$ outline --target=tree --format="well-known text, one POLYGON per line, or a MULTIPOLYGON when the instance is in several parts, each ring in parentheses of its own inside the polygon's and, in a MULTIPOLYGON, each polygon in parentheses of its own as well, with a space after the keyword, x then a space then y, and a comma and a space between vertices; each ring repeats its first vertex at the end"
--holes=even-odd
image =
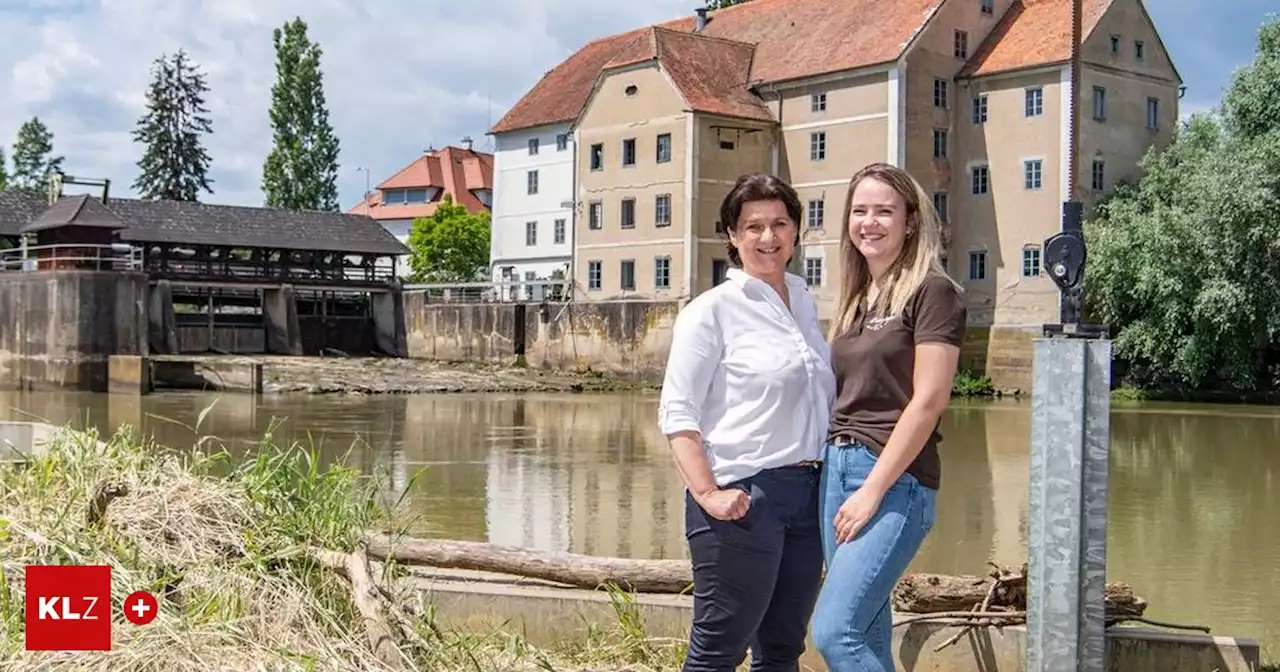
POLYGON ((52 156, 53 148, 53 135, 38 117, 33 117, 20 127, 12 153, 13 172, 10 178, 10 187, 30 192, 42 192, 47 186, 49 176, 61 169, 64 156, 52 156))
POLYGON ((209 90, 204 75, 190 60, 183 49, 170 56, 163 55, 153 62, 152 81, 147 93, 146 112, 138 121, 132 138, 146 147, 138 164, 140 172, 132 187, 145 199, 161 199, 183 201, 196 201, 201 190, 212 193, 211 181, 207 176, 211 159, 202 144, 201 135, 213 133, 204 96, 209 90))
POLYGON ((273 130, 273 146, 264 164, 262 186, 268 207, 333 211, 338 209, 337 175, 338 171, 339 143, 329 122, 320 64, 321 48, 307 37, 307 23, 297 18, 273 32, 277 78, 272 88, 269 114, 273 130))
POLYGON ((742 4, 750 0, 708 0, 706 4, 708 9, 715 10, 735 5, 742 4))
POLYGON ((463 205, 455 204, 447 193, 443 201, 431 216, 418 218, 413 221, 408 240, 410 251, 411 282, 473 282, 485 279, 489 261, 490 229, 490 213, 471 214, 463 205))
POLYGON ((1260 30, 1259 50, 1254 62, 1234 75, 1220 112, 1196 115, 1178 130, 1167 149, 1149 152, 1142 162, 1143 179, 1136 185, 1117 189, 1086 226, 1089 255, 1087 294, 1090 311, 1117 331, 1115 353, 1128 367, 1128 382, 1149 388, 1250 392, 1280 388, 1280 96, 1274 79, 1280 71, 1280 21, 1274 20, 1260 30))
POLYGON ((5 163, 5 156, 3 148, 0 148, 0 191, 3 191, 7 187, 8 179, 8 175, 5 163))

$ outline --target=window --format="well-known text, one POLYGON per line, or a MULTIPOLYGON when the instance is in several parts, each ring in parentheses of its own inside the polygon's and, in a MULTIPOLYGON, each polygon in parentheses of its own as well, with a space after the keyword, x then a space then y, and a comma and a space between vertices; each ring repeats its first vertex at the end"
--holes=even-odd
POLYGON ((568 144, 568 134, 558 134, 556 137, 556 145, 557 151, 563 151, 567 150, 568 144))
POLYGON ((1024 116, 1029 117, 1040 116, 1043 112, 1043 90, 1039 87, 1026 89, 1024 94, 1025 104, 1024 116))
POLYGON ((993 15, 994 9, 994 0, 980 0, 980 9, 981 13, 989 15, 993 15))
POLYGON ((588 263, 588 290, 600 290, 602 285, 602 262, 598 260, 590 260, 588 263))
POLYGON ((1038 190, 1042 188, 1042 160, 1037 159, 1024 161, 1024 188, 1030 190, 1038 190))
POLYGON ((947 158, 948 134, 947 129, 933 129, 933 158, 947 158))
POLYGON ((622 155, 622 166, 634 166, 636 162, 636 140, 632 138, 623 140, 622 155))
POLYGON ((625 198, 621 201, 620 210, 620 225, 622 229, 631 229, 635 227, 635 204, 636 202, 634 198, 625 198))
POLYGON ((944 191, 933 192, 932 199, 933 206, 940 220, 943 222, 948 222, 949 202, 948 192, 944 191))
POLYGON ((555 219, 553 225, 553 238, 554 244, 564 244, 566 241, 566 219, 555 219))
POLYGON ((656 143, 656 163, 665 163, 671 161, 671 146, 672 138, 670 133, 665 133, 657 136, 656 143))
POLYGON ((810 140, 810 151, 811 161, 817 161, 824 160, 826 156, 826 135, 824 131, 811 133, 810 140))
POLYGON ((668 256, 655 257, 654 274, 654 285, 656 289, 664 289, 670 287, 670 264, 671 258, 668 256))
POLYGON ((827 108, 827 96, 825 92, 823 93, 816 93, 811 95, 811 112, 816 113, 825 111, 827 108))
POLYGON ((969 252, 969 265, 968 274, 970 280, 984 280, 986 276, 986 251, 969 252))
POLYGON ((1097 121, 1106 121, 1106 88, 1094 85, 1093 90, 1092 109, 1093 119, 1097 121))
POLYGON ((977 195, 987 194, 989 190, 989 170, 988 166, 978 166, 971 169, 971 188, 972 194, 977 195))
POLYGON ((1147 128, 1154 130, 1159 129, 1159 99, 1150 97, 1147 100, 1147 128))
POLYGON ((954 35, 954 54, 956 58, 965 59, 968 57, 968 35, 966 31, 960 30, 955 30, 954 35))
POLYGON ((603 210, 603 204, 599 201, 594 201, 589 204, 588 227, 592 230, 598 230, 602 228, 603 210))
POLYGON ((823 279, 823 258, 805 258, 805 279, 808 286, 811 287, 821 286, 823 279))
POLYGON ((590 171, 598 171, 603 169, 604 159, 604 148, 602 143, 592 144, 590 150, 590 171))
POLYGON ((986 122, 988 118, 988 102, 986 94, 981 94, 972 98, 972 123, 975 125, 980 125, 986 122))
POLYGON ((1110 38, 1110 51, 1112 55, 1118 55, 1120 50, 1121 38, 1117 35, 1112 35, 1110 38))
POLYGON ((526 246, 535 246, 537 243, 537 221, 526 222, 526 246))
POLYGON ((538 193, 539 181, 538 170, 532 170, 527 172, 527 192, 530 196, 538 193))
POLYGON ((949 96, 949 81, 935 77, 933 91, 933 103, 935 107, 944 109, 948 108, 949 104, 948 100, 949 96))
POLYGON ((538 138, 530 138, 528 141, 528 155, 537 155, 539 152, 539 146, 540 142, 538 138))
POLYGON ((1041 250, 1039 246, 1032 245, 1025 247, 1022 251, 1022 277, 1026 278, 1039 277, 1041 274, 1041 250))
POLYGON ((821 199, 810 199, 807 205, 807 226, 811 229, 822 229, 824 224, 825 214, 825 202, 821 199))
POLYGON ((666 227, 671 225, 671 196, 667 194, 655 196, 655 227, 666 227))
POLYGON ((725 279, 727 275, 728 265, 726 260, 720 259, 714 259, 712 262, 712 286, 721 284, 725 279))
POLYGON ((635 264, 634 260, 628 259, 620 261, 620 288, 625 291, 630 291, 635 290, 635 264))
POLYGON ((1091 188, 1097 191, 1101 191, 1105 190, 1105 161, 1101 159, 1095 159, 1092 161, 1091 174, 1091 188))
POLYGON ((1144 47, 1144 42, 1140 40, 1136 40, 1134 43, 1134 51, 1135 59, 1139 61, 1145 60, 1144 59, 1145 52, 1144 47))

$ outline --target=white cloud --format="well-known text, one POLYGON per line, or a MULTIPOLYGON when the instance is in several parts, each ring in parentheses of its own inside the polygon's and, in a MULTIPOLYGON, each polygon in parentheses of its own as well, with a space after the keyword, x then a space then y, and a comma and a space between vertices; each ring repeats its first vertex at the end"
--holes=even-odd
POLYGON ((298 15, 308 22, 310 37, 322 46, 326 93, 332 120, 342 144, 339 184, 343 209, 358 201, 365 179, 356 166, 370 167, 374 182, 387 177, 429 145, 456 143, 467 134, 483 147, 488 128, 545 72, 590 39, 692 12, 690 0, 649 0, 633 3, 601 3, 596 0, 381 0, 374 2, 349 0, 0 0, 0 63, 12 64, 0 73, 0 141, 7 152, 22 121, 39 114, 55 135, 55 152, 64 155, 67 173, 112 179, 114 194, 130 194, 139 152, 130 135, 140 114, 152 59, 183 47, 208 75, 214 134, 206 142, 213 161, 214 194, 203 199, 215 203, 260 204, 260 169, 271 143, 267 111, 274 72, 271 30, 298 15))

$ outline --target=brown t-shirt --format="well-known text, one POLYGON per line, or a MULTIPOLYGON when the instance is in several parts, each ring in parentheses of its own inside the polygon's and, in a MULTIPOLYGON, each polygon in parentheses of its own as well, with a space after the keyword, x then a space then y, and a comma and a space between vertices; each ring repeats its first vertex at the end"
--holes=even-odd
MULTIPOLYGON (((937 342, 960 346, 965 335, 966 309, 963 298, 949 279, 932 273, 908 302, 902 315, 883 319, 859 316, 849 330, 835 338, 830 349, 837 383, 837 390, 828 440, 841 436, 866 444, 878 454, 888 441, 895 425, 912 396, 915 344, 937 342)), ((941 467, 937 447, 942 438, 935 427, 919 455, 907 469, 922 484, 935 490, 940 486, 941 467)))

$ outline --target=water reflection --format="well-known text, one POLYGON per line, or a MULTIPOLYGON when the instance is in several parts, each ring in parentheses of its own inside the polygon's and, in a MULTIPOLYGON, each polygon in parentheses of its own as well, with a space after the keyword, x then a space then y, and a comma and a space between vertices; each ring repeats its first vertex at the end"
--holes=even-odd
MULTIPOLYGON (((323 396, 254 397, 239 395, 165 394, 142 398, 71 393, 0 393, 0 419, 40 419, 109 431, 126 422, 179 449, 192 443, 193 431, 163 417, 189 424, 213 402, 198 433, 219 436, 237 455, 254 452, 263 434, 318 446, 328 460, 348 455, 355 467, 388 475, 388 497, 404 497, 417 518, 413 530, 421 534, 599 555, 663 558, 685 557, 681 484, 656 423, 656 402, 651 395, 331 397, 323 396)), ((1280 609, 1280 537, 1266 530, 1280 529, 1280 411, 1268 408, 1149 405, 1136 410, 1118 409, 1112 418, 1109 578, 1128 582, 1151 601, 1151 617, 1211 625, 1215 632, 1276 641, 1280 633, 1273 617, 1280 609)), ((996 403, 956 405, 944 419, 944 471, 938 523, 912 569, 948 573, 983 573, 988 561, 1012 565, 1026 560, 1029 404, 996 403)))

